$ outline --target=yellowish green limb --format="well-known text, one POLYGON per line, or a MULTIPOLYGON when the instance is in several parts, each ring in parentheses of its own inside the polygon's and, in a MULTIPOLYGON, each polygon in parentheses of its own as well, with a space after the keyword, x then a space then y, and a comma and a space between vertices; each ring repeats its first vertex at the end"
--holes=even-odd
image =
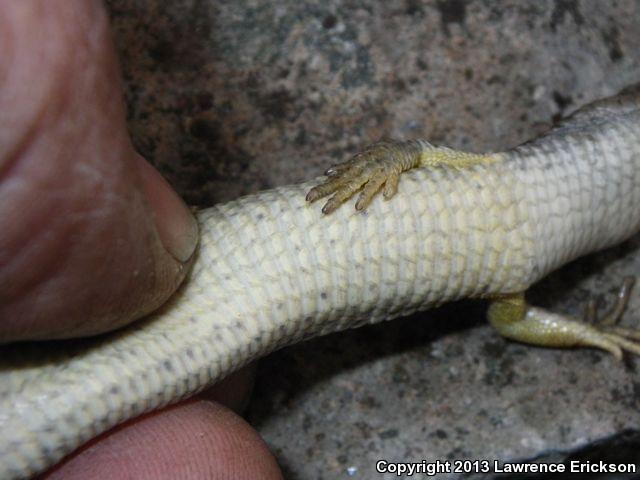
POLYGON ((625 280, 613 309, 600 320, 596 320, 595 304, 591 302, 588 307, 586 317, 596 323, 588 323, 526 304, 523 293, 510 295, 492 301, 488 310, 488 318, 491 324, 502 336, 525 343, 549 347, 592 347, 606 350, 620 360, 624 350, 640 356, 640 330, 617 325, 628 301, 634 280, 630 277, 625 280))

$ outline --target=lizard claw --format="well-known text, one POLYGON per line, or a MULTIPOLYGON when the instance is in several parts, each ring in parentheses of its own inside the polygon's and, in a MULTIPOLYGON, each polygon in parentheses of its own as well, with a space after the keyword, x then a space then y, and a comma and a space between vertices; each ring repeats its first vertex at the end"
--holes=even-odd
POLYGON ((631 343, 635 348, 631 349, 633 352, 640 355, 640 329, 631 327, 622 326, 618 324, 623 313, 628 303, 635 281, 634 277, 629 276, 625 278, 621 287, 617 295, 618 299, 610 311, 600 318, 597 318, 595 307, 593 316, 595 326, 606 335, 616 337, 618 342, 623 341, 631 343))
POLYGON ((592 324, 595 329, 601 334, 603 338, 609 341, 612 345, 616 345, 621 349, 629 351, 640 356, 640 329, 631 327, 622 326, 618 324, 627 306, 635 281, 634 277, 629 276, 624 278, 623 283, 617 294, 617 300, 609 312, 600 317, 597 314, 597 308, 595 300, 590 300, 587 305, 585 313, 585 321, 592 324))
POLYGON ((586 323, 590 323, 602 328, 614 326, 618 323, 627 305, 630 298, 631 292, 635 284, 635 277, 630 276, 623 278, 623 283, 618 292, 617 296, 617 300, 609 312, 601 317, 598 317, 597 310, 597 304, 595 299, 590 299, 585 308, 584 319, 586 323))

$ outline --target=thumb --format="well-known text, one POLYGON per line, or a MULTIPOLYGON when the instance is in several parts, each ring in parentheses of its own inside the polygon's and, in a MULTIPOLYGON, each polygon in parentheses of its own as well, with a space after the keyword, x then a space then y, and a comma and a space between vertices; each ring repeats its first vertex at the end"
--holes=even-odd
POLYGON ((134 151, 126 130, 118 66, 110 36, 106 14, 101 2, 81 0, 35 0, 31 2, 3 2, 0 6, 0 29, 3 39, 3 54, 0 58, 0 173, 0 281, 0 343, 17 340, 72 337, 93 334, 116 328, 144 315, 161 305, 179 285, 186 273, 197 242, 197 223, 187 208, 157 172, 134 151))

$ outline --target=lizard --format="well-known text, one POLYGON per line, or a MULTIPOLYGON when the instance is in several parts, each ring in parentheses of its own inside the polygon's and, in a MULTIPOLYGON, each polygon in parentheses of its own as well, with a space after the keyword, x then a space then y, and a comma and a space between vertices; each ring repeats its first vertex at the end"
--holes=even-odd
POLYGON ((196 257, 185 283, 158 312, 123 329, 97 337, 74 341, 4 345, 0 354, 0 478, 24 478, 41 472, 93 437, 126 420, 190 396, 252 360, 284 346, 314 336, 390 319, 466 297, 489 300, 488 320, 499 334, 514 340, 546 347, 595 347, 620 359, 625 351, 640 355, 640 330, 617 324, 631 292, 632 280, 624 280, 615 309, 598 320, 591 304, 586 322, 529 305, 523 293, 545 275, 577 257, 620 243, 640 230, 640 84, 618 94, 583 107, 538 138, 504 152, 477 154, 434 146, 423 140, 383 141, 326 170, 327 179, 273 189, 198 211, 200 238, 196 257), (356 194, 355 211, 342 205, 356 194), (322 210, 313 203, 331 194, 322 210))

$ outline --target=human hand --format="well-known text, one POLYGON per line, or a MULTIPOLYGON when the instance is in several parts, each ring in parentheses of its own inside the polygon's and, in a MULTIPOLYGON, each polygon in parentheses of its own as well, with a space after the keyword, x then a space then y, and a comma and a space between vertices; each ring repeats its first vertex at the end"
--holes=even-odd
MULTIPOLYGON (((115 329, 147 314, 163 303, 183 280, 197 244, 197 224, 185 205, 156 171, 134 151, 126 129, 118 65, 103 5, 99 0, 32 0, 0 3, 0 233, 0 342, 85 336, 115 329)), ((50 478, 121 478, 281 478, 276 465, 257 433, 228 409, 206 400, 196 400, 132 421, 104 435, 51 471, 50 478)), ((243 390, 238 386, 224 393, 243 390)))

